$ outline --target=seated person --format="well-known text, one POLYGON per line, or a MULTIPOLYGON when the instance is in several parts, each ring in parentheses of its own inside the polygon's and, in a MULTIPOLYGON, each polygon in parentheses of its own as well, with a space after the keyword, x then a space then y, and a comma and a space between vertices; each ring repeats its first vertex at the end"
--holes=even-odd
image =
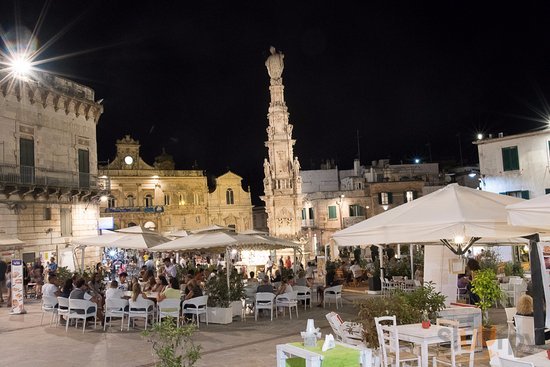
POLYGON ((144 284, 142 288, 144 292, 152 292, 156 284, 156 280, 154 276, 150 276, 144 284))
POLYGON ((126 291, 131 290, 131 288, 127 282, 127 278, 128 274, 125 272, 121 272, 119 275, 119 289, 126 291))
POLYGON ((352 266, 351 266, 349 270, 352 275, 352 280, 359 282, 362 280, 363 272, 362 268, 361 267, 358 263, 357 261, 354 261, 352 266))
POLYGON ((321 307, 323 306, 324 296, 324 290, 327 288, 339 285, 342 283, 340 281, 336 279, 336 273, 335 269, 329 269, 326 274, 325 279, 326 286, 318 286, 317 289, 317 293, 319 301, 319 303, 316 307, 321 307))
POLYGON ((464 274, 459 274, 458 277, 457 281, 457 285, 458 291, 460 295, 468 295, 466 298, 469 300, 470 297, 469 297, 468 292, 469 294, 468 287, 469 283, 470 285, 470 281, 468 277, 464 274))
MULTIPOLYGON (((516 305, 516 315, 534 317, 533 301, 532 297, 526 294, 522 294, 519 298, 516 305)), ((545 340, 550 340, 550 330, 545 330, 545 340)), ((514 326, 515 324, 515 318, 514 320, 514 326)))
POLYGON ((159 302, 165 299, 181 299, 181 292, 179 282, 177 278, 172 278, 171 277, 169 286, 165 288, 164 292, 160 293, 159 294, 157 299, 158 301, 159 302))
MULTIPOLYGON (((202 290, 198 283, 195 279, 191 279, 187 284, 187 293, 184 298, 184 300, 188 300, 194 298, 199 297, 203 295, 202 290)), ((192 317, 192 314, 184 312, 184 320, 186 321, 190 321, 192 317)), ((196 306, 187 304, 183 306, 184 310, 190 308, 196 308, 194 307, 196 306)))
POLYGON ((250 273, 250 276, 247 281, 246 285, 249 286, 253 287, 257 287, 259 284, 258 280, 255 278, 255 274, 252 270, 250 273))
POLYGON ((262 285, 261 283, 257 288, 257 293, 262 292, 270 293, 274 293, 274 291, 273 287, 269 282, 269 277, 266 275, 265 275, 262 281, 262 285))
POLYGON ((277 296, 282 295, 280 294, 288 293, 293 291, 292 286, 291 286, 286 278, 284 278, 281 282, 281 284, 277 290, 275 294, 277 296))
POLYGON ((298 273, 298 279, 296 279, 295 284, 295 285, 300 286, 307 286, 306 274, 304 270, 299 270, 298 273))
POLYGON ((57 277, 55 273, 52 273, 48 278, 48 283, 43 286, 42 288, 42 292, 43 296, 57 297, 61 295, 61 293, 56 284, 57 280, 57 277))
POLYGON ((70 294, 74 288, 73 282, 72 278, 67 278, 61 290, 61 292, 60 296, 65 298, 69 298, 70 294))
POLYGON ((162 293, 168 284, 169 284, 165 276, 164 275, 160 275, 157 277, 156 284, 152 289, 151 291, 154 292, 162 293))
POLYGON ((110 288, 107 289, 105 293, 105 299, 118 299, 125 298, 124 295, 124 291, 118 289, 118 282, 114 279, 110 284, 110 288))
POLYGON ((280 282, 282 281, 281 274, 280 270, 276 270, 275 272, 275 276, 271 278, 271 282, 273 283, 274 282, 280 282))
MULTIPOLYGON (((91 306, 87 309, 87 312, 93 312, 97 308, 97 316, 100 320, 103 319, 100 308, 98 306, 99 299, 95 296, 91 296, 87 291, 87 285, 85 279, 81 278, 76 281, 76 287, 70 294, 69 299, 79 299, 88 300, 97 305, 91 306)), ((80 314, 82 314, 85 312, 82 310, 75 311, 80 314)))

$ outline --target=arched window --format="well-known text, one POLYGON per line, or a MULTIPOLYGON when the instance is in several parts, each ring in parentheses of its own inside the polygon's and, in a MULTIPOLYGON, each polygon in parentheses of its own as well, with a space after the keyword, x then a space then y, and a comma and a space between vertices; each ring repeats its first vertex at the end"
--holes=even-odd
POLYGON ((108 208, 115 208, 116 206, 116 199, 114 197, 110 196, 108 198, 108 208))
POLYGON ((226 204, 229 205, 233 205, 234 203, 234 194, 232 189, 230 188, 228 188, 226 192, 226 204))
POLYGON ((145 207, 152 207, 153 205, 153 198, 151 194, 146 194, 144 198, 144 201, 145 207))
POLYGON ((168 206, 171 205, 171 196, 168 194, 164 194, 164 205, 168 206))
POLYGON ((134 207, 134 196, 130 194, 130 195, 127 196, 127 206, 130 207, 134 207))

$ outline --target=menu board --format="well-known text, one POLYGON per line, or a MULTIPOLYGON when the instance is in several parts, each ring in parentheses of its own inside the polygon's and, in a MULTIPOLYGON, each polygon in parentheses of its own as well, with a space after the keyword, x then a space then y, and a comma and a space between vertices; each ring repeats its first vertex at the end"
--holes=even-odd
POLYGON ((12 309, 11 314, 19 314, 24 313, 23 301, 24 297, 23 271, 23 262, 21 259, 11 260, 11 289, 12 299, 11 303, 12 309))
MULTIPOLYGON (((537 244, 537 246, 539 253, 539 257, 540 259, 542 276, 546 305, 550 305, 550 243, 545 242, 541 242, 537 244)), ((550 312, 546 312, 546 318, 545 322, 546 328, 550 328, 550 312)))

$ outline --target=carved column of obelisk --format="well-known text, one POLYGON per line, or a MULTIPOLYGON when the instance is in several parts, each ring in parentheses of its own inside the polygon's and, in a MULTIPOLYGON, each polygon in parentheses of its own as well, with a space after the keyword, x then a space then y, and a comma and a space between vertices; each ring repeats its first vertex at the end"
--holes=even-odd
POLYGON ((289 115, 284 98, 284 87, 282 82, 283 62, 284 55, 271 47, 271 54, 265 62, 270 78, 270 92, 271 100, 268 111, 268 123, 267 132, 268 140, 264 143, 268 150, 268 158, 264 159, 264 191, 265 195, 260 198, 264 201, 268 220, 268 227, 271 235, 282 238, 295 239, 299 238, 301 234, 301 224, 302 198, 299 158, 293 156, 293 147, 296 141, 292 139, 292 126, 289 122, 289 115))

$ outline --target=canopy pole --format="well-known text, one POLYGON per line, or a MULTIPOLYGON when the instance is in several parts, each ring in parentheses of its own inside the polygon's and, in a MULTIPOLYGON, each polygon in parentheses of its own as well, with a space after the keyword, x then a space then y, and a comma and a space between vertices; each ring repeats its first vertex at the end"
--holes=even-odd
POLYGON ((230 300, 230 293, 231 295, 230 286, 230 278, 231 264, 231 260, 229 256, 230 254, 229 247, 226 247, 226 276, 228 292, 228 300, 230 300))
POLYGON ((414 260, 413 258, 414 250, 413 246, 416 246, 412 244, 409 244, 409 249, 410 263, 411 275, 411 279, 415 279, 414 274, 415 274, 414 269, 414 260))
MULTIPOLYGON (((541 260, 539 254, 538 247, 539 235, 535 233, 535 235, 524 237, 530 240, 530 256, 531 272, 532 288, 533 308, 535 340, 535 345, 545 345, 545 336, 544 332, 545 328, 545 319, 544 302, 545 304, 544 289, 541 267, 541 260)), ((547 308, 546 312, 550 312, 547 308)))

